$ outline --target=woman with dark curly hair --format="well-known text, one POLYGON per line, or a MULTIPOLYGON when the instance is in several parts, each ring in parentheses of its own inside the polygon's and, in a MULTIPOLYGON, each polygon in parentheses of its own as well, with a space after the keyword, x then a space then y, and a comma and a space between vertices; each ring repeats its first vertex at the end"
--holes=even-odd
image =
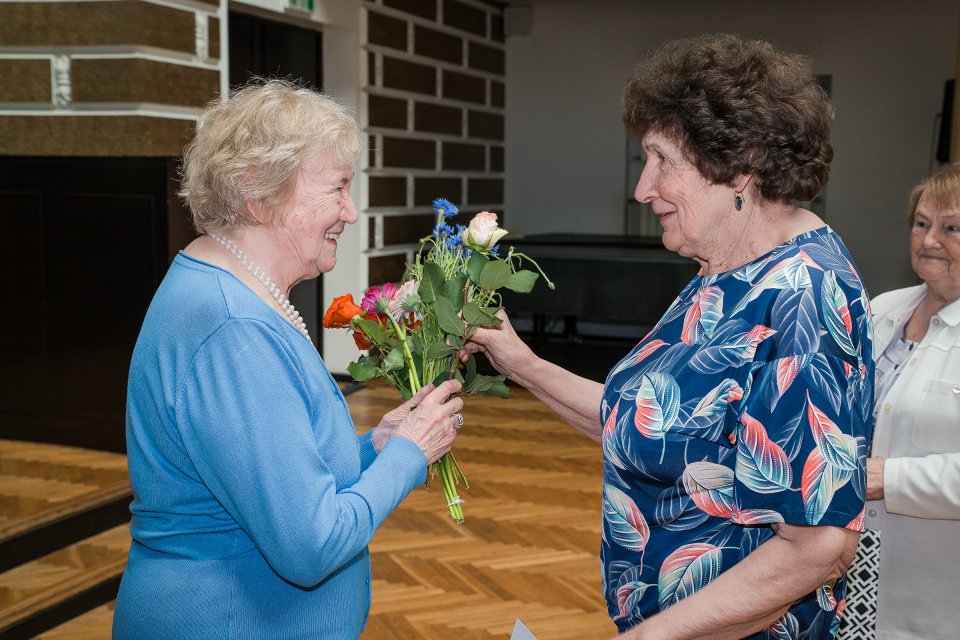
POLYGON ((610 614, 625 638, 832 638, 845 605, 845 575, 863 526, 866 445, 871 423, 873 366, 869 304, 857 271, 840 238, 818 217, 795 202, 815 198, 827 180, 832 151, 828 138, 833 111, 803 58, 778 51, 768 43, 721 35, 668 43, 640 64, 624 93, 624 119, 631 134, 641 139, 648 158, 636 189, 636 199, 650 204, 662 223, 664 246, 698 261, 703 267, 645 338, 610 372, 604 384, 586 380, 539 358, 520 341, 505 317, 502 327, 478 330, 466 351, 485 352, 496 368, 533 392, 573 426, 603 446, 602 586, 610 614))

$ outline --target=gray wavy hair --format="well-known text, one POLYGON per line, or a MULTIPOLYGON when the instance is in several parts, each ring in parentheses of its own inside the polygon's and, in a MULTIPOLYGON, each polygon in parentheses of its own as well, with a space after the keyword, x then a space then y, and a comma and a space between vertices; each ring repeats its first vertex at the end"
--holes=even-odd
POLYGON ((215 100, 206 107, 197 124, 195 136, 185 150, 181 171, 181 188, 178 194, 186 200, 192 212, 194 226, 199 233, 259 223, 247 210, 247 202, 259 203, 272 213, 289 198, 306 153, 329 153, 341 165, 353 165, 362 154, 363 143, 360 128, 347 109, 332 98, 286 80, 255 78, 225 101, 215 100))

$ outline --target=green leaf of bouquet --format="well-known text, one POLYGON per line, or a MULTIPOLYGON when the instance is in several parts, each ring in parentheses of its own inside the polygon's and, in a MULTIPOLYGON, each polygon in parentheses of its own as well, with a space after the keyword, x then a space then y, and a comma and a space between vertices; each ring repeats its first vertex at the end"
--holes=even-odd
POLYGON ((506 376, 501 375, 495 376, 477 375, 474 379, 464 384, 464 393, 470 395, 476 395, 480 394, 487 395, 492 395, 500 393, 504 391, 498 387, 496 391, 492 391, 496 385, 503 385, 506 376))
POLYGON ((477 375, 471 380, 468 378, 464 385, 464 393, 468 395, 486 394, 492 388, 495 383, 503 381, 503 376, 495 376, 477 375))
POLYGON ((402 369, 404 365, 403 351, 400 347, 391 350, 384 360, 382 368, 386 371, 392 371, 402 369))
POLYGON ((464 331, 464 322, 459 316, 452 303, 447 299, 443 297, 438 297, 434 303, 434 310, 439 327, 448 334, 456 336, 461 336, 464 331))
POLYGON ((444 280, 443 273, 439 265, 432 262, 428 262, 423 265, 421 280, 418 290, 419 296, 423 302, 429 304, 434 302, 443 295, 443 288, 444 280))
POLYGON ((386 339, 388 335, 386 331, 376 322, 371 320, 360 318, 354 318, 353 323, 374 343, 383 343, 386 339))
POLYGON ((497 326, 503 322, 493 314, 498 310, 494 308, 482 307, 473 301, 464 305, 463 310, 463 316, 467 323, 474 327, 486 327, 497 326))
POLYGON ((489 261, 487 257, 478 252, 474 252, 471 256, 467 264, 467 272, 471 281, 479 286, 481 272, 483 268, 489 261))
POLYGON ((477 376, 477 368, 476 359, 472 353, 465 364, 466 373, 465 374, 464 381, 465 387, 472 385, 477 376))
POLYGON ((469 302, 464 304, 462 312, 464 320, 471 325, 485 326, 485 321, 489 319, 489 315, 485 313, 480 305, 475 302, 469 302))
POLYGON ((370 380, 374 378, 378 375, 378 369, 375 367, 363 362, 350 362, 347 368, 349 373, 353 379, 360 382, 370 380))
POLYGON ((511 275, 510 267, 505 261, 499 260, 491 260, 482 269, 479 275, 478 283, 480 287, 488 291, 494 291, 504 286, 508 281, 511 275))
POLYGON ((529 293, 534 286, 536 281, 539 277, 538 273, 527 270, 521 270, 511 275, 504 286, 510 290, 519 293, 529 293))
POLYGON ((502 324, 502 320, 496 316, 497 312, 500 311, 501 307, 482 307, 483 311, 493 319, 491 324, 486 326, 497 326, 502 324))
POLYGON ((443 286, 443 296, 453 303, 455 310, 459 311, 463 305, 463 291, 466 285, 467 279, 467 275, 459 275, 451 278, 446 281, 443 286))
POLYGON ((484 393, 484 395, 492 395, 507 399, 509 398, 509 389, 503 380, 493 383, 484 393))
POLYGON ((443 371, 434 378, 431 382, 436 386, 438 386, 449 379, 449 374, 447 371, 443 371))
POLYGON ((429 345, 431 346, 426 350, 425 357, 428 360, 435 360, 445 358, 458 350, 454 347, 441 342, 440 342, 429 345))

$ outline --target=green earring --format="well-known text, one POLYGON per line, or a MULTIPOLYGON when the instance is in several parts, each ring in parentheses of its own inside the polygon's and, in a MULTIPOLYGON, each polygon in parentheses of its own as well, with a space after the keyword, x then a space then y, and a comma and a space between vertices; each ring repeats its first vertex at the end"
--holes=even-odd
POLYGON ((743 199, 741 195, 737 193, 735 193, 735 207, 737 211, 738 211, 742 210, 743 204, 743 199))

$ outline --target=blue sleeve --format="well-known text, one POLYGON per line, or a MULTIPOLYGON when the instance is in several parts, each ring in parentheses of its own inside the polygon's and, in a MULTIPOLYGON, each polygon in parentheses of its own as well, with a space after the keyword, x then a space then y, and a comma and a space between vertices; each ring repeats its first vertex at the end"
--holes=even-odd
POLYGON ((418 447, 409 440, 393 437, 362 473, 358 465, 358 442, 342 398, 326 389, 309 389, 300 364, 285 340, 264 323, 251 320, 229 320, 198 349, 191 372, 178 390, 176 408, 181 439, 202 481, 233 519, 245 531, 274 570, 284 579, 301 586, 313 586, 366 548, 376 528, 410 491, 426 480, 426 459, 418 447), (355 480, 337 487, 337 475, 355 480))
POLYGON ((372 436, 374 429, 371 429, 357 438, 358 444, 360 451, 361 470, 367 470, 378 455, 372 441, 372 436))
POLYGON ((734 522, 750 525, 782 522, 799 525, 826 525, 859 529, 865 496, 866 425, 860 395, 870 390, 863 380, 864 372, 834 356, 817 353, 785 357, 762 364, 754 373, 737 425, 734 497, 737 507, 734 522))

